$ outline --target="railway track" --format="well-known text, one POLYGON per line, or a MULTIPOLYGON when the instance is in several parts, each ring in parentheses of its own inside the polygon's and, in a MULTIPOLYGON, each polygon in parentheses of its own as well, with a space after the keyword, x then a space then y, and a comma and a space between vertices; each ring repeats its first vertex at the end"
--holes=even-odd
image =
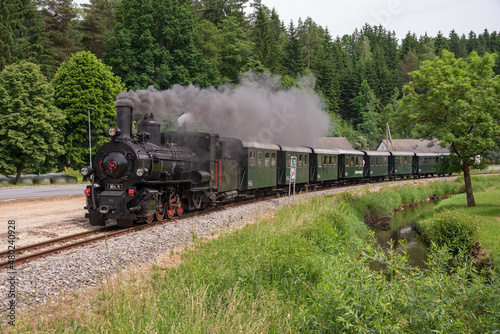
MULTIPOLYGON (((206 209, 202 211, 197 211, 183 214, 182 216, 176 216, 172 218, 141 225, 134 226, 129 228, 119 229, 114 225, 106 227, 53 239, 31 245, 15 248, 15 256, 14 265, 18 265, 22 263, 66 250, 90 244, 97 241, 115 237, 129 233, 138 231, 162 224, 192 217, 205 215, 215 211, 219 211, 234 206, 244 204, 250 204, 258 201, 275 197, 276 194, 266 196, 261 196, 236 202, 229 203, 224 205, 206 209), (28 254, 20 256, 19 255, 27 252, 28 254), (56 247, 49 247, 56 245, 56 247)), ((9 251, 2 251, 0 254, 0 269, 7 267, 12 264, 8 259, 9 251)), ((379 182, 372 184, 380 184, 394 182, 390 180, 379 182)), ((345 188, 353 185, 349 184, 345 185, 335 186, 338 188, 345 188)), ((320 188, 316 190, 323 190, 328 188, 320 188)))
POLYGON ((236 205, 251 203, 255 201, 264 199, 269 197, 261 197, 261 198, 225 204, 226 205, 206 209, 202 211, 197 211, 183 214, 182 216, 176 216, 172 218, 141 225, 134 226, 129 228, 120 229, 115 225, 108 226, 103 228, 96 229, 49 240, 34 244, 16 248, 14 254, 15 258, 13 263, 8 260, 8 256, 13 252, 5 251, 0 252, 0 269, 5 268, 12 264, 16 266, 25 262, 70 249, 90 244, 97 241, 115 237, 129 233, 138 231, 162 224, 178 220, 192 217, 205 215, 215 211, 219 211, 236 205), (27 252, 28 254, 20 256, 19 255, 27 252), (59 245, 55 247, 49 247, 54 245, 59 245))

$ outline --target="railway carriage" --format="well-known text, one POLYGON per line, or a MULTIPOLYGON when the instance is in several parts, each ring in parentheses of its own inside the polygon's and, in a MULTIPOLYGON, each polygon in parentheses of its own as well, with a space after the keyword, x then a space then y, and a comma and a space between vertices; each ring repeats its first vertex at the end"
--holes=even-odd
POLYGON ((426 177, 429 176, 434 176, 434 174, 437 174, 437 167, 438 157, 439 157, 438 153, 416 153, 413 159, 414 163, 413 164, 413 172, 414 176, 418 178, 422 176, 426 177))
POLYGON ((355 183, 360 182, 363 178, 364 154, 362 151, 354 150, 339 150, 339 156, 338 173, 339 181, 344 182, 355 183))
POLYGON ((310 181, 313 183, 327 186, 338 182, 338 164, 339 152, 338 150, 316 149, 312 148, 313 153, 311 154, 310 165, 310 181))
POLYGON ((259 143, 242 141, 234 138, 222 138, 225 148, 226 154, 236 159, 237 163, 237 189, 240 191, 253 191, 257 189, 271 189, 276 186, 278 153, 281 149, 279 145, 271 144, 259 143))
POLYGON ((399 178, 403 179, 404 178, 409 178, 413 176, 413 162, 414 152, 408 152, 390 151, 389 162, 389 178, 392 179, 399 178))
POLYGON ((382 181, 389 177, 389 161, 390 153, 386 151, 362 151, 364 154, 364 166, 363 175, 365 179, 370 180, 378 180, 382 181))
POLYGON ((281 146, 280 145, 281 149, 278 153, 277 186, 284 186, 290 184, 291 159, 293 155, 297 158, 296 163, 296 176, 295 183, 298 184, 308 184, 310 180, 309 179, 309 174, 310 156, 312 153, 312 149, 305 147, 297 147, 281 146))

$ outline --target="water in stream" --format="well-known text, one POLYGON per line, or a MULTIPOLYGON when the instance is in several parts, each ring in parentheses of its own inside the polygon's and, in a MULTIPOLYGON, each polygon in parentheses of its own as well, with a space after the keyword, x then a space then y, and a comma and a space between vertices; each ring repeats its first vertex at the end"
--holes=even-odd
MULTIPOLYGON (((427 258, 427 245, 416 235, 415 224, 419 216, 431 210, 436 203, 423 203, 415 207, 396 212, 391 220, 389 222, 391 228, 383 230, 385 229, 374 228, 376 238, 378 242, 384 249, 389 249, 390 245, 388 241, 393 240, 393 244, 395 248, 401 248, 400 240, 406 240, 407 251, 410 261, 410 265, 422 268, 426 268, 425 262, 427 258)), ((374 269, 381 269, 383 268, 379 265, 375 263, 370 266, 374 269)))

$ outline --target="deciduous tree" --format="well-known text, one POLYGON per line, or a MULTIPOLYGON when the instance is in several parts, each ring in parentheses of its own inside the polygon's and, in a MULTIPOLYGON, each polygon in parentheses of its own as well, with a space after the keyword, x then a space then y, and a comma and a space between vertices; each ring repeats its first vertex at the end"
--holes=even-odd
POLYGON ((412 73, 412 80, 405 88, 405 94, 402 105, 403 115, 402 121, 407 120, 416 125, 415 129, 423 139, 439 140, 443 146, 448 146, 453 154, 459 158, 464 175, 468 206, 475 206, 470 176, 470 169, 478 166, 477 156, 494 147, 500 140, 500 76, 494 76, 493 67, 495 63, 495 55, 487 54, 481 58, 476 52, 472 52, 469 57, 456 59, 452 53, 444 50, 441 57, 437 57, 430 61, 423 62, 419 70, 412 73))
POLYGON ((88 162, 89 156, 88 127, 88 107, 94 108, 91 112, 92 147, 99 147, 108 139, 107 132, 110 126, 114 124, 116 119, 116 112, 114 106, 116 96, 124 90, 125 86, 121 83, 121 79, 113 74, 110 67, 105 65, 91 53, 87 51, 77 53, 61 65, 52 83, 55 90, 55 105, 64 111, 68 121, 64 129, 66 155, 62 164, 78 169, 88 162))
POLYGON ((20 182, 21 173, 25 167, 44 172, 53 168, 60 155, 64 153, 63 143, 63 127, 66 121, 63 112, 53 105, 53 96, 54 90, 40 70, 38 65, 26 62, 20 62, 6 67, 0 74, 0 157, 0 173, 7 174, 17 173, 16 183, 20 182))

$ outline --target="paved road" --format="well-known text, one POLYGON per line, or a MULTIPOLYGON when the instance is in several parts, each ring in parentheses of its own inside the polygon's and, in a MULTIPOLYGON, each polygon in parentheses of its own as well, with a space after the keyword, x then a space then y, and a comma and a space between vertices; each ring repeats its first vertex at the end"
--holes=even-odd
POLYGON ((73 184, 69 185, 56 185, 36 186, 14 187, 0 188, 0 200, 6 199, 29 198, 38 197, 61 196, 73 195, 80 194, 84 197, 85 184, 73 184))

